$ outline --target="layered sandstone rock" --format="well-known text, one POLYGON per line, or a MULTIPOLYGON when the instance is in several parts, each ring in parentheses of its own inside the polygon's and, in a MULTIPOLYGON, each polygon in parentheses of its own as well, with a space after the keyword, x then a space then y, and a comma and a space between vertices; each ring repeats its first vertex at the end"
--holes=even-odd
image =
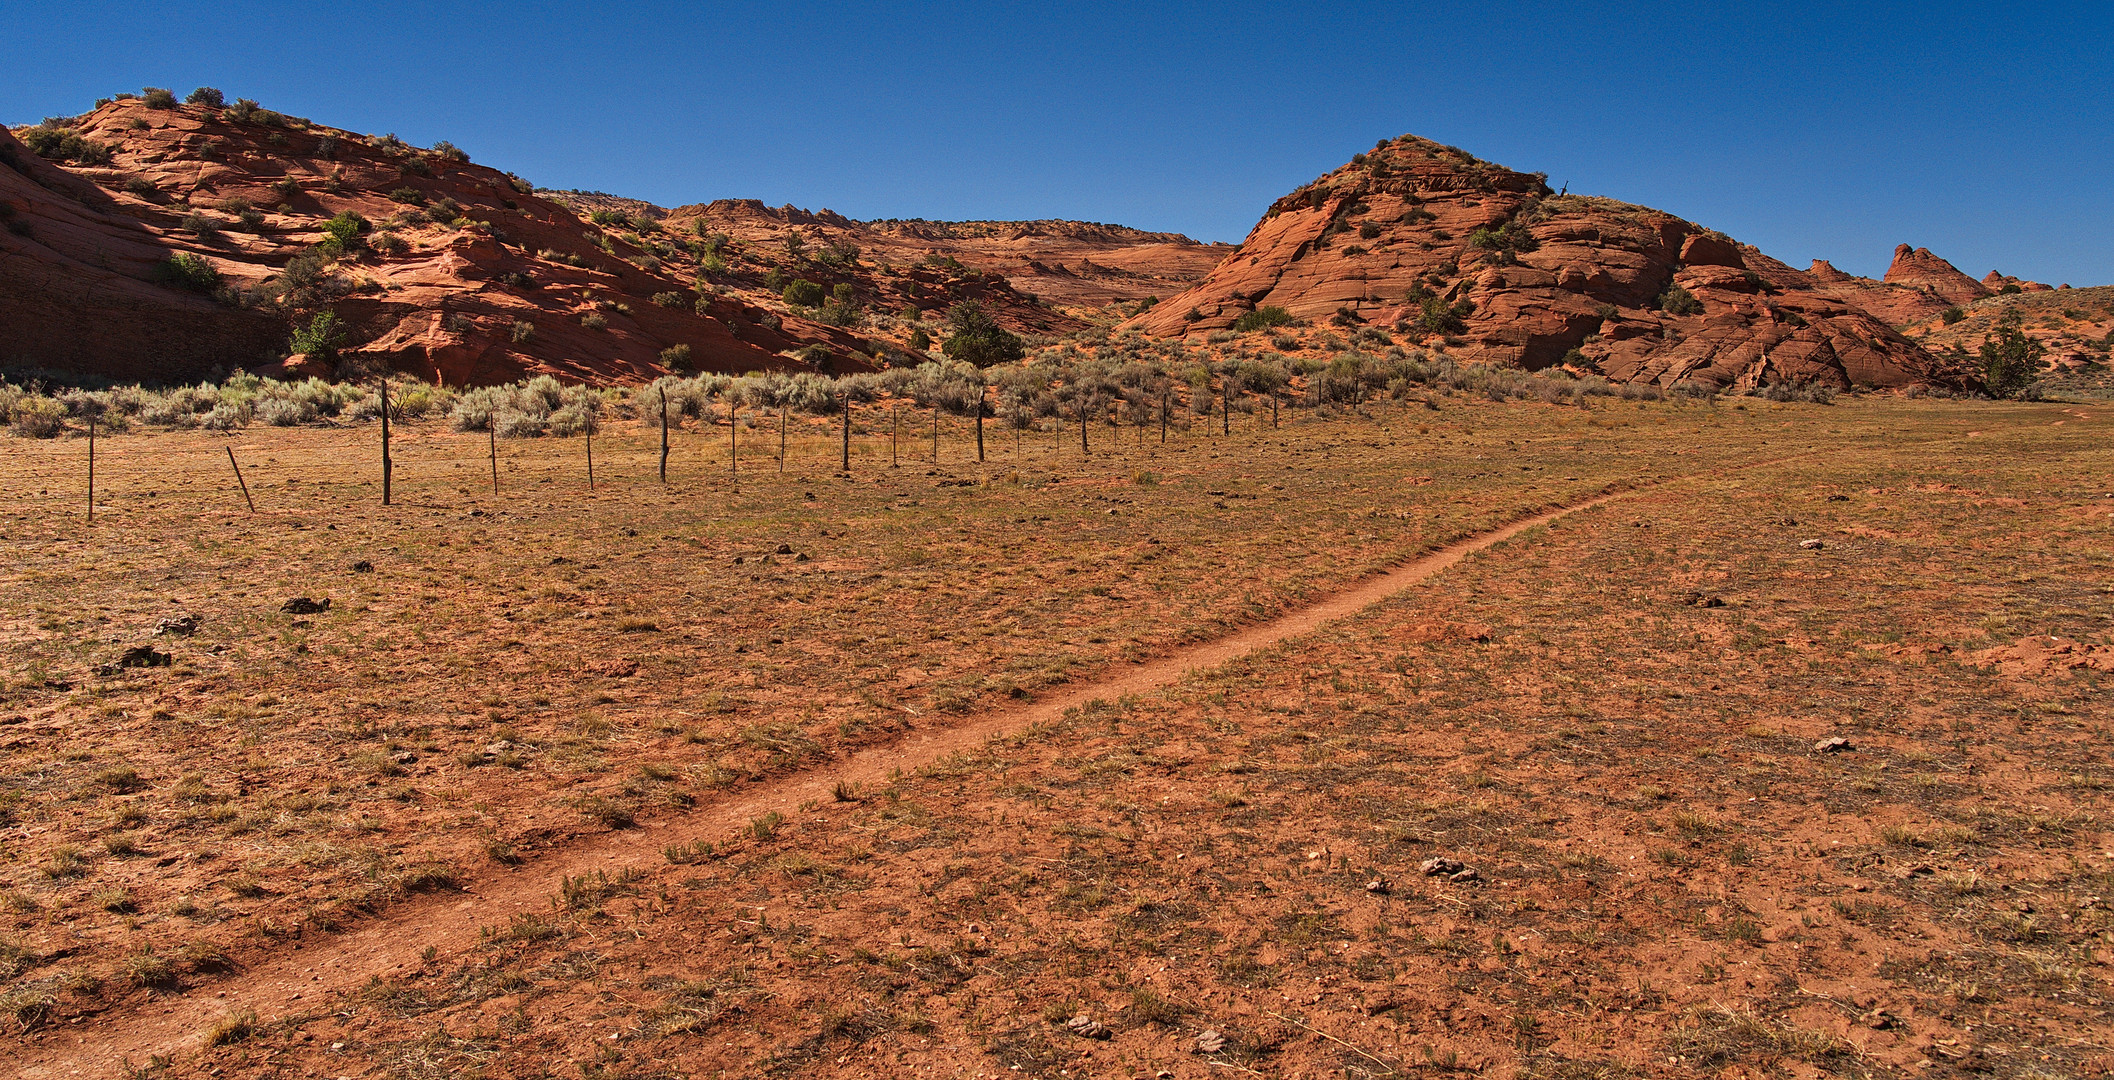
POLYGON ((1827 294, 1813 277, 1673 215, 1604 198, 1552 194, 1539 175, 1516 172, 1426 140, 1404 135, 1273 203, 1246 241, 1198 285, 1163 302, 1127 325, 1149 333, 1179 335, 1227 329, 1245 313, 1271 305, 1304 319, 1346 326, 1375 324, 1464 361, 1513 364, 1535 369, 1563 363, 1621 380, 1669 384, 1686 380, 1743 388, 1771 382, 1808 381, 1839 386, 1964 385, 1967 379, 1855 304, 1827 294))
MULTIPOLYGON (((1013 289, 1052 304, 1091 307, 1169 295, 1192 286, 1231 252, 1234 245, 1201 243, 1181 234, 1152 232, 1111 224, 1057 220, 999 221, 853 220, 830 210, 810 211, 788 205, 774 209, 755 199, 725 199, 667 211, 667 221, 678 228, 702 219, 709 228, 757 244, 782 244, 786 235, 797 231, 811 244, 849 242, 877 261, 903 266, 943 266, 949 260, 977 273, 1004 278, 1013 289)), ((1037 314, 1043 332, 1076 328, 1037 314)), ((1016 322, 1029 323, 1028 313, 1016 313, 1016 322)))
POLYGON ((2029 292, 2057 291, 2052 287, 2046 284, 2002 274, 1998 271, 1992 269, 1980 283, 1988 289, 1986 294, 1998 292, 2008 286, 2016 286, 2020 291, 2029 292))
POLYGON ((1897 328, 1940 313, 1956 305, 1951 301, 1907 284, 1883 282, 1842 272, 1826 260, 1814 260, 1806 273, 1815 283, 1817 291, 1863 309, 1897 328))
POLYGON ((1947 261, 1933 254, 1926 248, 1912 249, 1907 243, 1896 247, 1894 258, 1882 281, 1912 289, 1944 302, 1946 306, 1963 305, 1993 294, 1994 290, 1970 278, 1947 261))
POLYGON ((121 379, 154 379, 169 371, 196 373, 266 359, 286 342, 284 322, 261 312, 232 309, 205 296, 155 283, 156 268, 185 245, 119 209, 118 197, 34 156, 6 131, 0 132, 0 256, 0 362, 24 369, 93 370, 121 379))
MULTIPOLYGON (((601 193, 546 193, 444 147, 428 151, 239 105, 155 109, 129 98, 40 129, 21 129, 57 160, 43 160, 9 134, 0 141, 0 364, 130 379, 174 380, 275 363, 287 355, 291 329, 327 310, 345 320, 344 359, 357 369, 390 368, 453 384, 505 381, 542 373, 590 383, 640 382, 671 370, 856 369, 889 358, 914 361, 912 325, 872 317, 914 307, 934 314, 964 300, 979 300, 1016 332, 1064 333, 1084 326, 994 273, 940 258, 916 266, 931 241, 919 238, 862 258, 827 257, 832 230, 882 236, 837 214, 768 211, 760 204, 727 204, 728 214, 756 219, 742 230, 601 193), (825 309, 796 308, 780 296, 786 281, 810 279, 847 302, 825 309), (166 279, 170 258, 200 258, 219 279, 193 290, 166 279), (368 226, 349 249, 328 245, 327 223, 340 214, 357 214, 368 226), (805 255, 788 251, 782 240, 789 223, 812 231, 805 255)), ((1207 246, 1175 238, 1110 235, 1077 239, 1100 260, 1121 249, 1178 248, 1191 268, 1216 259, 1207 246)), ((968 243, 1017 250, 1046 222, 1008 231, 997 224, 968 243)))
POLYGON ((804 325, 737 302, 696 307, 647 242, 618 241, 508 176, 460 158, 262 112, 195 105, 160 110, 122 99, 73 120, 66 128, 103 151, 61 170, 8 139, 13 165, 0 173, 19 233, 9 235, 0 283, 0 358, 12 363, 129 378, 172 379, 272 362, 285 355, 290 327, 332 310, 349 326, 343 356, 363 368, 386 367, 457 385, 548 373, 586 382, 639 381, 665 371, 663 349, 688 345, 692 365, 725 370, 799 367, 781 353, 807 342, 835 343, 850 353, 854 340, 834 328, 804 325), (167 259, 179 254, 201 258, 220 278, 219 290, 186 290, 165 282, 167 259), (326 221, 350 212, 370 225, 350 251, 324 247, 326 221), (56 173, 67 181, 23 196, 23 184, 56 173), (654 295, 684 295, 679 304, 655 306, 654 295), (66 333, 41 332, 54 319, 66 333))

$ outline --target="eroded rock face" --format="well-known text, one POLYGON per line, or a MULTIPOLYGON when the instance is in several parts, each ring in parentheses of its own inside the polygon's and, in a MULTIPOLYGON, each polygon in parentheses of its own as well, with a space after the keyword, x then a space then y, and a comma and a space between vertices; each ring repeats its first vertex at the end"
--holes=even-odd
POLYGON ((584 382, 639 381, 663 372, 662 349, 687 344, 694 366, 734 370, 799 366, 779 353, 804 341, 850 341, 832 327, 769 328, 764 312, 735 303, 698 313, 689 300, 663 308, 650 299, 688 287, 639 246, 603 240, 569 209, 533 195, 506 174, 446 155, 267 113, 196 105, 159 110, 124 99, 72 120, 71 131, 108 152, 59 170, 8 138, 17 168, 0 168, 0 188, 28 236, 9 235, 0 325, 12 361, 123 378, 168 379, 273 362, 286 355, 290 327, 322 309, 335 310, 350 326, 343 358, 366 369, 389 368, 458 386, 549 373, 584 382), (160 263, 178 253, 198 257, 219 276, 220 288, 185 289, 163 282, 160 263), (350 249, 317 258, 329 219, 349 211, 371 226, 350 249), (68 331, 57 339, 35 329, 55 317, 68 331), (24 192, 23 180, 41 180, 41 190, 24 192))
POLYGON ((283 350, 287 333, 283 322, 261 312, 232 310, 206 296, 154 283, 155 268, 186 245, 119 210, 114 195, 35 156, 10 134, 0 129, 0 238, 0 362, 21 368, 97 371, 119 379, 156 379, 167 373, 202 374, 216 367, 260 362, 283 350))
POLYGON ((1667 384, 1689 380, 1739 388, 1781 381, 1810 381, 1837 386, 1964 385, 1967 379, 1855 304, 1827 294, 1812 276, 1670 214, 1605 198, 1551 194, 1542 178, 1483 162, 1460 150, 1404 135, 1277 201, 1240 247, 1198 284, 1126 324, 1151 334, 1182 335, 1227 329, 1242 315, 1263 306, 1282 307, 1296 317, 1348 326, 1374 324, 1463 361, 1505 363, 1535 369, 1562 363, 1622 380, 1667 384))
POLYGON ((1911 249, 1906 243, 1896 247, 1894 258, 1883 279, 1885 283, 1907 287, 1941 300, 1948 306, 1963 305, 1993 294, 1994 290, 1967 276, 1947 261, 1933 254, 1926 248, 1911 249))
POLYGON ((1980 283, 1989 290, 1985 295, 1992 294, 2001 290, 2007 286, 2017 286, 2020 291, 2033 292, 2056 291, 2053 287, 2046 284, 2001 274, 1998 270, 1991 270, 1980 283))
MULTIPOLYGON (((725 199, 667 211, 667 221, 681 229, 703 220, 707 227, 759 245, 782 244, 786 233, 798 230, 810 244, 850 241, 871 257, 931 277, 939 260, 953 259, 971 271, 1003 278, 1011 290, 1062 305, 1094 306, 1172 294, 1193 285, 1233 250, 1233 245, 1201 243, 1180 234, 1150 232, 1118 225, 1060 220, 1002 221, 853 220, 831 210, 808 211, 794 206, 770 207, 756 199, 725 199)), ((1021 328, 1043 333, 1062 332, 1084 325, 1022 303, 1023 297, 1001 292, 978 298, 1021 328)))
MULTIPOLYGON (((903 341, 878 338, 862 313, 943 309, 977 299, 1016 332, 1063 333, 1085 325, 1013 287, 1004 276, 955 265, 890 266, 875 258, 829 261, 817 258, 833 230, 871 231, 847 218, 736 201, 713 205, 729 217, 771 225, 708 252, 712 222, 609 196, 549 193, 444 149, 426 150, 238 105, 150 109, 140 100, 119 100, 35 136, 46 143, 58 129, 95 152, 40 158, 11 136, 0 135, 0 214, 10 215, 0 236, 0 362, 125 379, 172 380, 276 364, 287 356, 292 327, 327 309, 346 321, 341 373, 387 368, 455 385, 509 381, 541 373, 595 384, 649 381, 676 366, 706 370, 858 370, 903 341), (801 278, 848 290, 854 316, 793 307, 782 300, 783 281, 801 278), (192 290, 162 279, 167 259, 195 255, 217 277, 192 290), (369 225, 349 248, 327 247, 329 221, 350 212, 369 225), (809 255, 791 254, 779 241, 789 222, 812 232, 809 255)), ((1207 245, 1140 234, 1075 240, 1100 253, 1168 246, 1191 266, 1216 259, 1207 245)), ((998 247, 1024 243, 992 225, 998 247)), ((923 249, 905 241, 903 263, 916 262, 923 249)))
POLYGON ((1910 285, 1884 282, 1845 273, 1825 260, 1814 260, 1806 273, 1816 284, 1817 291, 1867 311, 1897 329, 1937 314, 1956 305, 1950 301, 1910 285))

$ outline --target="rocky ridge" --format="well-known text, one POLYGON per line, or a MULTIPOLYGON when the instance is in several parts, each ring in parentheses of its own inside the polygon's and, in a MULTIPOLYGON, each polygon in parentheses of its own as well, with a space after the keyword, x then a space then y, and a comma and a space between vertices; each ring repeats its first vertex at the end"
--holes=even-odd
POLYGON ((984 274, 1003 277, 1017 290, 1058 306, 1093 308, 1169 295, 1193 285, 1235 249, 1233 245, 1201 243, 1181 234, 1145 231, 1118 225, 1062 220, 1000 221, 854 220, 827 209, 810 211, 788 205, 774 209, 755 199, 726 199, 668 210, 671 222, 703 220, 710 228, 756 244, 782 243, 787 232, 800 231, 812 242, 853 244, 874 259, 898 265, 959 266, 984 274))
POLYGON ((286 356, 291 332, 326 310, 341 320, 346 371, 395 370, 458 386, 553 374, 568 382, 637 383, 674 370, 852 370, 890 358, 917 360, 908 348, 922 322, 962 300, 980 300, 1016 332, 1064 333, 1085 325, 1015 288, 1002 276, 943 258, 903 267, 839 251, 822 232, 857 225, 830 215, 810 216, 815 242, 791 251, 778 228, 770 243, 753 243, 694 214, 646 212, 651 205, 595 193, 540 192, 518 177, 476 164, 446 143, 429 150, 273 113, 250 102, 166 104, 124 95, 86 113, 0 134, 0 365, 163 382, 272 363, 286 356), (813 280, 832 303, 795 305, 782 295, 787 283, 813 280))
POLYGON ((1934 357, 1859 305, 1829 293, 1822 282, 1723 235, 1660 211, 1603 198, 1552 193, 1541 175, 1514 171, 1419 137, 1392 139, 1274 203, 1240 248, 1195 287, 1170 298, 1126 325, 1150 334, 1191 335, 1231 329, 1247 313, 1277 307, 1297 318, 1386 328, 1461 360, 1540 368, 1562 364, 1625 382, 1698 382, 1740 389, 1784 381, 1838 386, 1969 385, 1972 380, 1958 365, 1934 357))

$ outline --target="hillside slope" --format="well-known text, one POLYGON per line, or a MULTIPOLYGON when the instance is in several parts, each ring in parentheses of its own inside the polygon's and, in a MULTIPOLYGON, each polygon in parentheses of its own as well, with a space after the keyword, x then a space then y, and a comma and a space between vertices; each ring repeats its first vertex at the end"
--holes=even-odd
POLYGON ((804 250, 748 241, 703 219, 660 222, 614 198, 548 198, 517 177, 475 164, 446 143, 429 150, 283 116, 250 104, 153 104, 135 97, 101 103, 93 111, 0 135, 0 353, 0 365, 161 382, 274 362, 287 354, 289 332, 327 310, 341 318, 347 371, 393 369, 455 385, 506 381, 543 373, 589 383, 639 382, 673 369, 858 368, 905 349, 923 320, 963 300, 980 300, 1018 332, 1066 332, 1084 325, 1017 291, 1002 277, 956 263, 897 267, 838 252, 820 238, 804 250), (816 282, 832 303, 792 304, 781 294, 800 279, 816 282), (190 273, 172 275, 172 256, 196 257, 190 273), (332 220, 355 224, 334 239, 332 220))
POLYGON ((1168 295, 1192 286, 1235 249, 1233 245, 1201 243, 1179 234, 1150 232, 1118 225, 1060 220, 994 221, 854 220, 828 210, 812 212, 789 206, 772 208, 754 199, 727 199, 671 210, 670 220, 685 223, 701 219, 712 229, 755 244, 782 244, 787 232, 801 231, 810 243, 853 243, 877 261, 899 265, 949 265, 949 260, 984 274, 1001 276, 1022 292, 1058 305, 1091 307, 1168 295))
POLYGON ((1462 360, 1514 364, 1537 369, 1559 363, 1598 371, 1616 380, 1668 384, 1689 380, 1742 388, 1774 382, 1814 382, 1836 386, 1969 385, 1959 367, 1939 360, 1862 308, 1826 293, 1810 275, 1670 214, 1609 199, 1551 193, 1540 175, 1516 172, 1421 138, 1392 139, 1276 202, 1238 250, 1198 284, 1127 324, 1150 334, 1189 334, 1226 329, 1247 312, 1278 306, 1293 316, 1345 325, 1380 324, 1417 338, 1462 360))

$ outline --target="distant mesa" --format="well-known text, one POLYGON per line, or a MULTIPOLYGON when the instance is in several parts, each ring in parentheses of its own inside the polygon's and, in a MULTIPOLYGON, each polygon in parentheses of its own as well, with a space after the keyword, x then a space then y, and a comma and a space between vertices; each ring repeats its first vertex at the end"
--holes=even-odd
POLYGON ((1194 335, 1231 329, 1243 315, 1268 306, 1351 333, 1369 326, 1464 362, 1512 364, 1534 369, 1563 364, 1621 381, 1668 385, 1688 381, 1735 389, 1798 380, 1837 386, 1971 385, 1972 378, 1955 363, 1936 358, 1861 305, 1838 270, 1824 276, 1794 269, 1726 236, 1661 211, 1598 197, 1553 193, 1540 174, 1518 172, 1426 139, 1403 135, 1274 202, 1243 244, 1202 281, 1131 320, 1128 326, 1155 335, 1194 335))

